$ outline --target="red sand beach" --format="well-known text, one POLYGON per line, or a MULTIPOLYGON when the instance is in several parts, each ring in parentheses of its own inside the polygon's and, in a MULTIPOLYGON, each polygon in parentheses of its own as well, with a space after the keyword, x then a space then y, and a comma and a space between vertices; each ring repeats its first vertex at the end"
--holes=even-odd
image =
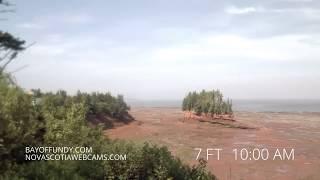
POLYGON ((173 154, 181 158, 184 162, 192 164, 197 162, 196 159, 198 152, 194 148, 202 148, 202 153, 200 153, 200 157, 206 158, 206 152, 207 148, 218 148, 223 150, 220 153, 220 160, 218 160, 215 151, 211 151, 212 156, 209 156, 208 165, 208 169, 214 173, 220 179, 315 179, 320 179, 320 113, 276 113, 268 112, 264 113, 244 112, 235 112, 236 121, 234 126, 229 124, 225 125, 220 123, 201 122, 197 120, 185 119, 182 111, 177 108, 133 108, 129 113, 136 119, 132 123, 104 131, 106 135, 111 138, 125 139, 140 142, 148 141, 160 145, 166 145, 173 154), (260 149, 264 148, 268 150, 269 156, 266 160, 248 160, 252 157, 251 153, 254 148, 260 149), (290 150, 294 149, 294 160, 281 160, 280 157, 273 159, 277 149, 282 151, 283 149, 290 150), (243 148, 247 149, 250 153, 247 160, 241 160, 239 154, 236 161, 233 149, 241 150, 243 148), (240 127, 250 127, 248 130, 240 127))

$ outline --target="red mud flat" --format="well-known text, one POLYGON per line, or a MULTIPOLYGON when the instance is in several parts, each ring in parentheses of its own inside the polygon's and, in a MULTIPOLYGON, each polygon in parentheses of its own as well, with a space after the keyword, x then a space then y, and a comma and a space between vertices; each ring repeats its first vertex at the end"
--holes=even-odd
POLYGON ((264 113, 244 112, 235 112, 236 124, 231 124, 203 122, 196 120, 184 119, 184 113, 177 108, 133 108, 130 113, 136 120, 129 124, 104 131, 111 138, 116 138, 136 141, 141 143, 146 141, 161 145, 166 145, 173 154, 181 158, 184 162, 192 164, 197 163, 196 158, 199 152, 194 148, 203 148, 200 157, 206 158, 206 152, 207 148, 217 148, 222 149, 220 152, 220 159, 218 160, 216 151, 211 151, 208 162, 208 169, 220 179, 228 180, 233 179, 237 180, 240 179, 279 179, 283 180, 290 179, 303 179, 320 180, 320 113, 276 113, 268 112, 264 113), (294 160, 280 160, 280 157, 273 159, 277 149, 279 149, 282 155, 283 149, 289 150, 294 149, 294 160), (269 153, 267 160, 253 160, 252 151, 255 148, 261 149, 266 148, 269 153), (246 160, 240 160, 240 156, 239 151, 244 148, 251 152, 246 160), (238 149, 238 160, 235 160, 233 149, 238 149), (239 124, 243 127, 250 127, 249 129, 243 128, 239 128, 239 124))

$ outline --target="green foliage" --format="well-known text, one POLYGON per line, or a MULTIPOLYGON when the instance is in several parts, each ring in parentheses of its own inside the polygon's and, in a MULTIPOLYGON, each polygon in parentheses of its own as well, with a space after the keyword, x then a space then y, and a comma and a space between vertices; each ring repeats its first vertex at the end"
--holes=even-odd
POLYGON ((86 109, 84 104, 71 104, 71 107, 66 107, 62 116, 56 116, 49 111, 44 112, 44 116, 46 120, 46 133, 44 137, 47 144, 51 146, 59 146, 80 145, 84 144, 83 142, 89 134, 90 128, 85 125, 85 121, 86 109), (69 140, 72 139, 72 141, 69 140))
POLYGON ((233 113, 232 108, 232 101, 228 99, 225 101, 222 94, 219 90, 215 90, 209 91, 202 90, 200 93, 194 92, 189 92, 185 98, 183 99, 182 108, 183 111, 192 111, 196 113, 197 115, 201 115, 203 113, 207 115, 207 114, 211 114, 212 116, 216 114, 220 115, 221 114, 231 114, 233 113))
MULTIPOLYGON (((173 157, 166 147, 159 147, 145 143, 142 148, 137 147, 129 154, 130 162, 125 164, 121 164, 117 163, 114 169, 110 168, 111 171, 108 173, 113 177, 121 177, 118 179, 187 179, 202 179, 204 180, 215 179, 215 176, 205 170, 206 165, 205 161, 201 160, 199 165, 191 167, 185 165, 177 158, 173 157), (126 172, 124 173, 118 172, 120 171, 118 170, 126 172)), ((118 147, 124 148, 122 147, 131 148, 135 146, 122 144, 118 147)))
MULTIPOLYGON (((37 132, 37 130, 41 125, 40 121, 38 121, 32 105, 31 104, 31 96, 26 95, 19 87, 17 87, 10 83, 7 75, 2 75, 0 72, 0 160, 0 166, 3 167, 10 165, 10 162, 15 161, 20 161, 19 157, 23 156, 24 146, 29 144, 31 145, 36 144, 35 137, 34 137, 37 132)), ((1 175, 1 169, 0 172, 1 175)))
POLYGON ((65 113, 62 112, 64 107, 69 107, 73 103, 82 103, 86 106, 87 110, 87 115, 91 114, 95 115, 104 114, 109 115, 116 118, 120 118, 128 114, 130 107, 126 104, 122 95, 118 95, 116 98, 109 93, 104 93, 94 92, 90 94, 88 93, 82 93, 79 90, 75 96, 68 95, 66 91, 60 90, 55 93, 50 92, 46 93, 41 92, 40 89, 34 89, 30 91, 32 91, 34 99, 37 105, 43 106, 47 110, 51 111, 51 113, 58 114, 65 113))
POLYGON ((201 160, 199 165, 191 167, 185 165, 178 159, 171 155, 167 148, 148 144, 141 146, 122 141, 115 141, 107 139, 104 135, 101 126, 89 127, 86 118, 88 113, 98 113, 103 112, 112 114, 117 116, 129 109, 125 103, 122 96, 114 97, 109 94, 95 93, 91 94, 79 93, 75 96, 68 96, 65 91, 59 91, 56 93, 43 93, 38 90, 34 90, 34 95, 27 94, 21 89, 10 83, 7 76, 0 75, 0 154, 1 158, 0 175, 0 179, 102 179, 184 179, 188 180, 199 179, 207 180, 216 178, 205 170, 205 162, 201 160), (121 161, 24 161, 24 150, 25 146, 52 146, 92 147, 94 154, 126 154, 127 160, 121 161))

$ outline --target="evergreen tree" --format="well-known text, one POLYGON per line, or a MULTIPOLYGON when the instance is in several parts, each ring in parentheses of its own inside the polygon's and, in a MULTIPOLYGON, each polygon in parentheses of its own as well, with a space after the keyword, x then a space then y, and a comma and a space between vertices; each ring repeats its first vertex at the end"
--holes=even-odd
POLYGON ((195 114, 200 115, 204 114, 207 115, 209 114, 212 118, 215 115, 229 114, 230 115, 233 113, 232 108, 232 103, 230 99, 225 100, 223 99, 223 95, 220 90, 216 90, 208 91, 203 90, 199 93, 195 92, 189 92, 185 98, 183 99, 182 106, 182 110, 185 111, 193 111, 195 114))

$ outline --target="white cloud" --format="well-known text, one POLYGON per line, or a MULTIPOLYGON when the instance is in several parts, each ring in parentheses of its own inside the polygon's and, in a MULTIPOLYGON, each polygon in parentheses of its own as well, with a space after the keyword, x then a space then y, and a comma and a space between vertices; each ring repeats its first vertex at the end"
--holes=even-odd
POLYGON ((19 28, 28 29, 34 30, 35 29, 42 29, 45 27, 40 24, 31 22, 26 22, 24 23, 17 24, 18 29, 19 28))
POLYGON ((313 2, 313 0, 283 0, 286 2, 293 2, 304 3, 313 2))
POLYGON ((64 22, 66 23, 77 24, 87 24, 93 22, 94 18, 91 16, 87 14, 64 14, 66 15, 61 15, 60 19, 64 22))
POLYGON ((47 57, 52 56, 61 55, 67 51, 67 49, 66 45, 61 45, 57 46, 51 45, 40 45, 35 44, 27 53, 28 53, 35 56, 36 57, 47 57))
POLYGON ((221 61, 236 60, 245 60, 266 61, 270 62, 275 61, 304 61, 320 57, 320 53, 316 48, 302 42, 300 41, 308 36, 304 35, 294 35, 282 36, 265 39, 252 39, 230 34, 219 35, 211 35, 198 38, 198 40, 192 43, 181 44, 177 44, 170 47, 154 49, 151 54, 151 58, 157 62, 173 64, 191 61, 189 62, 195 63, 195 61, 200 62, 203 60, 221 61))
MULTIPOLYGON (((264 64, 276 64, 281 61, 290 68, 291 61, 296 61, 303 65, 308 58, 320 58, 320 52, 314 47, 300 40, 311 37, 304 35, 299 35, 282 36, 265 39, 252 39, 233 34, 222 34, 200 35, 184 42, 177 40, 170 46, 161 48, 118 45, 108 43, 101 46, 100 39, 93 37, 65 38, 52 34, 53 39, 60 38, 64 41, 51 41, 51 35, 46 42, 38 43, 23 54, 21 63, 30 65, 26 70, 17 73, 18 81, 26 88, 40 87, 49 90, 64 88, 73 92, 79 89, 88 91, 98 90, 102 91, 109 90, 115 93, 121 93, 132 98, 146 97, 150 99, 155 98, 176 98, 184 94, 186 90, 208 88, 224 88, 229 97, 264 97, 259 94, 255 96, 246 94, 247 84, 252 81, 252 85, 259 86, 254 92, 265 92, 265 88, 270 86, 276 89, 287 90, 288 80, 280 77, 287 77, 298 84, 302 83, 305 79, 298 82, 293 74, 312 74, 316 72, 309 72, 301 66, 301 70, 295 71, 282 70, 266 68, 259 66, 252 67, 245 60, 260 61, 264 64), (162 93, 167 91, 172 91, 171 96, 162 93), (263 83, 267 85, 260 87, 263 83), (272 81, 277 78, 277 82, 272 81)), ((300 92, 307 92, 305 89, 300 92)))
POLYGON ((102 46, 99 38, 64 38, 59 35, 48 36, 48 41, 40 42, 35 45, 26 52, 32 57, 40 59, 62 59, 74 60, 74 62, 81 62, 90 61, 90 63, 102 63, 101 66, 113 66, 112 71, 125 71, 129 73, 143 72, 145 67, 148 71, 159 72, 175 71, 177 69, 201 67, 200 69, 216 67, 221 63, 223 69, 225 65, 235 62, 247 61, 260 62, 287 62, 312 61, 320 57, 320 53, 317 47, 306 43, 306 39, 311 39, 315 37, 304 35, 293 35, 281 36, 265 39, 255 39, 243 37, 235 34, 222 34, 198 35, 192 38, 188 41, 182 41, 178 40, 174 41, 169 45, 162 47, 142 47, 123 45, 116 45, 111 41, 106 40, 102 46), (56 40, 56 36, 59 36, 58 40, 56 40))
POLYGON ((254 7, 247 7, 241 8, 233 6, 229 7, 228 6, 225 10, 226 13, 231 14, 236 14, 234 15, 241 14, 247 14, 256 12, 258 10, 254 7))
POLYGON ((316 8, 306 7, 285 8, 275 8, 255 7, 241 7, 231 6, 224 9, 225 13, 233 15, 241 15, 253 13, 297 13, 304 17, 308 19, 315 20, 319 20, 320 18, 320 10, 316 8))
MULTIPOLYGON (((161 13, 157 12, 161 7, 150 10, 148 7, 138 11, 134 6, 132 10, 117 14, 120 10, 98 12, 90 11, 79 11, 75 9, 57 10, 53 9, 46 14, 41 15, 28 12, 28 18, 33 15, 34 19, 27 18, 17 25, 22 34, 26 34, 29 39, 34 39, 37 43, 19 56, 17 61, 9 65, 12 70, 28 63, 29 67, 17 73, 17 78, 24 88, 43 88, 50 90, 58 88, 90 90, 112 91, 135 97, 137 93, 141 97, 176 97, 183 94, 187 90, 207 88, 229 88, 229 95, 240 97, 250 96, 258 91, 262 93, 256 97, 264 97, 266 87, 272 88, 274 92, 269 96, 278 95, 278 89, 286 90, 290 87, 297 93, 319 96, 320 85, 310 92, 303 89, 317 83, 308 77, 297 79, 300 75, 308 75, 316 79, 320 78, 320 73, 317 68, 320 62, 319 37, 315 37, 312 33, 305 35, 290 34, 292 25, 299 25, 299 31, 294 33, 308 33, 312 30, 317 33, 317 21, 308 21, 319 19, 319 11, 316 6, 280 6, 272 8, 265 6, 263 1, 258 4, 220 7, 220 3, 217 4, 217 10, 208 12, 206 7, 200 8, 201 3, 185 13, 184 5, 179 11, 161 13), (255 85, 256 91, 245 91, 255 85), (245 34, 256 38, 249 38, 239 34, 245 34), (41 29, 41 31, 31 31, 27 29, 41 29), (299 87, 291 86, 289 80, 294 85, 299 85, 299 87), (280 34, 288 34, 285 36, 275 36, 280 34), (172 17, 167 22, 163 20, 172 17), (253 16, 248 19, 246 15, 253 16), (286 22, 282 20, 288 18, 286 22)), ((283 92, 283 97, 289 97, 283 92)))
POLYGON ((320 20, 320 10, 318 9, 304 8, 305 9, 301 9, 300 12, 304 14, 305 17, 311 20, 320 20))
POLYGON ((35 30, 40 30, 47 28, 51 28, 54 26, 58 26, 58 25, 62 26, 69 25, 82 25, 89 24, 93 22, 94 22, 94 18, 91 15, 82 13, 59 13, 61 14, 56 13, 58 14, 44 16, 35 18, 29 22, 25 22, 19 23, 15 27, 26 29, 35 30))

